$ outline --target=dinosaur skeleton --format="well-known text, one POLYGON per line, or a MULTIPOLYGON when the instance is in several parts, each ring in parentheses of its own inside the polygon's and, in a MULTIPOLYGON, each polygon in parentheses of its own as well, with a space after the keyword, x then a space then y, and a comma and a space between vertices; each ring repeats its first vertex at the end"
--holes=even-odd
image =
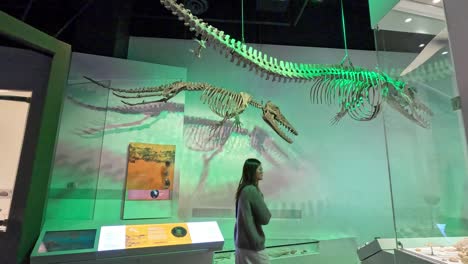
POLYGON ((256 50, 237 40, 220 30, 208 24, 201 19, 193 15, 183 4, 179 4, 174 0, 159 0, 163 5, 182 21, 190 30, 195 32, 196 37, 200 36, 206 46, 211 46, 215 49, 219 47, 220 55, 224 53, 226 58, 231 56, 231 62, 237 62, 238 66, 242 64, 244 68, 248 66, 250 71, 254 70, 267 80, 277 81, 292 81, 299 82, 312 81, 311 96, 312 101, 317 102, 325 101, 330 104, 332 99, 340 105, 341 109, 334 119, 335 123, 346 115, 358 121, 368 121, 377 117, 381 110, 384 99, 394 101, 389 105, 417 124, 425 128, 429 127, 428 117, 432 115, 428 107, 419 102, 415 102, 415 98, 410 96, 412 88, 404 82, 392 79, 384 73, 356 67, 349 62, 349 66, 344 65, 344 61, 340 64, 333 65, 307 64, 282 61, 256 50))
POLYGON ((135 99, 153 97, 162 97, 161 99, 149 101, 143 101, 136 103, 131 103, 125 100, 121 100, 124 104, 132 106, 150 104, 158 102, 166 102, 182 91, 202 91, 201 101, 208 105, 211 111, 223 119, 218 123, 216 127, 220 127, 229 119, 235 118, 234 125, 240 128, 239 114, 242 114, 249 105, 262 110, 264 121, 282 138, 290 144, 294 141, 286 135, 286 132, 295 135, 299 134, 283 115, 278 107, 269 101, 264 105, 252 99, 251 95, 243 92, 237 93, 205 83, 183 82, 179 81, 164 85, 153 87, 149 87, 133 89, 119 89, 106 86, 86 76, 85 78, 105 88, 112 90, 114 95, 121 98, 128 99, 135 99), (285 128, 285 131, 279 127, 285 128))

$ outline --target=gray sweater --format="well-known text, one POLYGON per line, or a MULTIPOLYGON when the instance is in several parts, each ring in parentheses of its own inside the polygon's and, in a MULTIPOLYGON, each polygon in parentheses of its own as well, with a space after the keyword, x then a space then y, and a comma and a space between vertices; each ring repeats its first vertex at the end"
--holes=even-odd
POLYGON ((265 249, 265 236, 261 225, 267 225, 271 217, 271 214, 264 201, 262 193, 253 185, 247 185, 242 190, 239 196, 237 204, 236 222, 234 232, 234 236, 235 244, 237 248, 247 249, 257 251, 265 249))

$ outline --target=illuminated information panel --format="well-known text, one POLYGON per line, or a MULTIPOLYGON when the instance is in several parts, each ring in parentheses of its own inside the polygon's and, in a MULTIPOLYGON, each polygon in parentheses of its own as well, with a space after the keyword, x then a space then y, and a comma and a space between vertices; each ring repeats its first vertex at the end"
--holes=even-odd
POLYGON ((224 239, 216 222, 189 222, 187 223, 153 224, 131 225, 107 226, 101 227, 98 247, 98 251, 115 250, 138 248, 155 247, 177 245, 184 245, 202 243, 219 242, 223 242, 224 239))

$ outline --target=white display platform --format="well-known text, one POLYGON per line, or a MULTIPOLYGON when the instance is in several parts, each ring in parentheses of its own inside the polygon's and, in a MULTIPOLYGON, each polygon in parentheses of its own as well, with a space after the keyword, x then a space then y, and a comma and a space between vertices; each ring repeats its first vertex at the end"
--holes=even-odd
POLYGON ((224 239, 216 222, 191 222, 184 223, 148 224, 130 225, 102 226, 97 229, 63 230, 43 230, 30 257, 31 264, 58 263, 102 264, 107 263, 169 263, 173 264, 184 263, 213 263, 213 252, 223 249, 224 239))
POLYGON ((395 260, 397 264, 463 264, 457 250, 453 245, 465 237, 429 237, 427 238, 403 238, 397 240, 401 243, 398 249, 395 249, 396 242, 395 239, 378 239, 371 242, 358 249, 358 254, 362 263, 394 263, 393 258, 386 257, 382 258, 381 253, 386 252, 394 251, 395 256, 395 260))
POLYGON ((459 252, 457 250, 454 246, 457 242, 465 238, 466 237, 432 237, 430 238, 424 238, 402 239, 402 242, 405 248, 398 250, 400 251, 397 258, 398 262, 406 263, 405 260, 408 256, 418 258, 420 259, 418 263, 451 263, 455 264, 457 263, 461 264, 462 262, 459 256, 459 252), (403 260, 399 262, 399 258, 402 258, 403 260))
POLYGON ((401 251, 407 254, 410 254, 419 258, 421 258, 427 261, 427 263, 452 263, 456 264, 457 263, 461 264, 462 263, 459 257, 458 258, 458 253, 454 247, 432 247, 432 251, 430 247, 419 247, 421 248, 416 248, 402 249, 401 251))

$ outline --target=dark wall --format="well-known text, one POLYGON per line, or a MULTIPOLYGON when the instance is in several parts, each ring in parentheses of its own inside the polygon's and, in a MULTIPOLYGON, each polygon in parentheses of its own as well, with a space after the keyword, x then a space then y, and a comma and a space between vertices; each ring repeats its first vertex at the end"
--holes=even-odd
POLYGON ((105 56, 121 58, 126 58, 127 54, 129 37, 129 26, 132 12, 133 0, 101 0, 97 1, 93 1, 79 17, 74 22, 72 27, 73 35, 71 40, 73 51, 105 56))
POLYGON ((44 91, 48 81, 52 57, 48 56, 45 54, 30 50, 3 46, 0 40, 0 87, 3 89, 30 91, 36 90, 39 85, 44 91))
MULTIPOLYGON (((0 254, 0 263, 4 264, 9 263, 16 263, 17 254, 21 237, 26 235, 36 240, 39 234, 39 229, 33 232, 29 231, 25 231, 25 226, 34 226, 41 225, 47 189, 31 186, 32 180, 33 168, 41 123, 49 76, 52 59, 53 58, 45 54, 29 50, 10 47, 0 46, 0 87, 13 90, 32 91, 32 96, 22 149, 13 196, 10 213, 7 224, 7 232, 0 234, 0 247, 2 254, 0 254), (32 195, 39 198, 33 200, 34 202, 28 204, 28 195, 32 195), (26 211, 28 211, 28 217, 26 217, 26 211), (25 232, 29 232, 29 234, 22 234, 25 232)), ((48 182, 49 175, 34 175, 41 178, 37 180, 48 182)))

